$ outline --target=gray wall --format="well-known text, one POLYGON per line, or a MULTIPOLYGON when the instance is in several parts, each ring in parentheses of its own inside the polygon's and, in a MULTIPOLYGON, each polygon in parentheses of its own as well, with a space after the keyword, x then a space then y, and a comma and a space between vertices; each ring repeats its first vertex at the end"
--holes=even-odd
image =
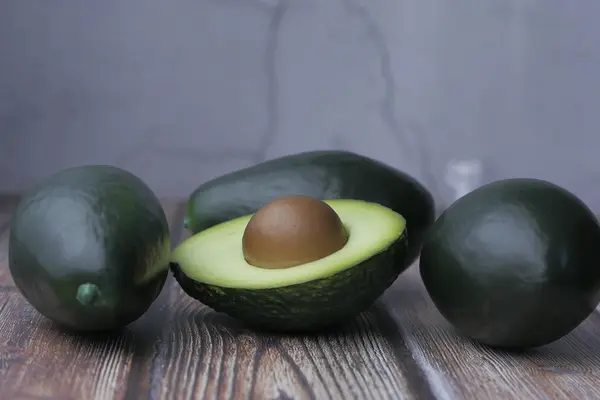
POLYGON ((217 175, 271 157, 312 149, 335 148, 351 149, 395 165, 422 179, 445 202, 454 196, 445 178, 450 160, 472 160, 470 166, 479 165, 481 175, 475 184, 513 175, 547 178, 572 190, 600 210, 600 161, 597 156, 600 139, 600 0, 518 0, 105 0, 101 1, 3 0, 0 5, 0 191, 18 191, 59 168, 86 163, 113 163, 137 173, 162 195, 185 196, 199 183, 217 175))

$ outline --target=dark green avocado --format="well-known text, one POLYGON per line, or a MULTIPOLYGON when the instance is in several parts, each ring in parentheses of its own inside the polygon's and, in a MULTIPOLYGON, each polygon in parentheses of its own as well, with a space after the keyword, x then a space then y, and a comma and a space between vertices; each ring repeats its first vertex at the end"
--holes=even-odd
POLYGON ((307 332, 321 330, 348 322, 370 306, 396 279, 403 269, 407 248, 406 221, 401 215, 378 204, 355 200, 339 200, 326 201, 336 212, 349 233, 349 240, 342 249, 324 258, 287 269, 266 269, 254 267, 246 262, 242 250, 242 236, 251 215, 237 218, 209 228, 187 239, 173 251, 171 267, 176 280, 187 294, 215 310, 226 314, 257 330, 281 332, 307 332))
POLYGON ((86 331, 103 331, 122 327, 137 319, 147 310, 159 293, 168 274, 170 243, 168 223, 160 202, 149 188, 136 176, 119 168, 101 165, 76 167, 63 170, 47 178, 30 190, 22 197, 13 214, 9 244, 9 268, 15 285, 29 303, 43 315, 59 324, 72 329, 86 331))
POLYGON ((459 199, 442 214, 430 230, 423 246, 420 261, 420 271, 423 282, 434 304, 445 318, 463 334, 485 344, 496 347, 520 349, 545 345, 561 338, 573 330, 592 313, 600 301, 600 226, 592 211, 577 197, 563 188, 542 180, 520 178, 502 180, 481 187, 459 199))
POLYGON ((420 251, 423 235, 435 219, 435 208, 433 196, 425 187, 414 178, 383 163, 355 153, 344 151, 312 151, 281 157, 219 177, 200 186, 189 196, 188 207, 187 228, 194 233, 241 216, 253 213, 276 198, 291 195, 306 195, 320 200, 339 199, 354 199, 377 203, 397 212, 406 218, 409 238, 406 262, 407 267, 415 261, 420 251))

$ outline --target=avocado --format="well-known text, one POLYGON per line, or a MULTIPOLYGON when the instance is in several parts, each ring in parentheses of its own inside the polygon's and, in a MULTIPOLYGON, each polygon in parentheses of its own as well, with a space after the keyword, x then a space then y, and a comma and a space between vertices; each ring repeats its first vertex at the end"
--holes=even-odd
POLYGON ((420 273, 425 287, 437 309, 459 332, 477 341, 492 347, 522 349, 541 346, 557 340, 568 334, 593 312, 600 300, 600 226, 591 210, 577 197, 565 189, 544 180, 525 178, 512 178, 494 182, 480 187, 458 200, 442 213, 430 230, 424 242, 420 260, 420 273))
POLYGON ((256 329, 283 332, 305 332, 323 329, 346 322, 368 308, 395 280, 403 269, 407 250, 407 239, 406 222, 403 216, 379 204, 350 199, 324 200, 339 217, 348 235, 347 241, 343 247, 329 255, 313 261, 286 268, 263 268, 249 264, 245 259, 242 244, 244 233, 253 215, 242 216, 206 229, 192 236, 180 244, 173 252, 171 267, 175 278, 187 294, 215 310, 229 315, 256 329))
POLYGON ((17 289, 38 312, 62 326, 79 331, 105 331, 122 327, 137 319, 147 310, 159 293, 168 275, 170 244, 168 223, 160 202, 142 180, 127 171, 111 166, 88 165, 61 170, 41 181, 21 198, 13 214, 9 244, 9 269, 17 289))
POLYGON ((188 198, 186 226, 193 234, 213 226, 242 216, 254 213, 268 203, 277 198, 289 195, 304 195, 322 200, 331 199, 354 199, 377 203, 393 210, 405 217, 409 234, 406 267, 412 264, 419 255, 423 235, 435 220, 435 206, 433 197, 426 187, 409 175, 383 163, 358 154, 346 151, 311 151, 281 157, 224 175, 200 185, 188 198))

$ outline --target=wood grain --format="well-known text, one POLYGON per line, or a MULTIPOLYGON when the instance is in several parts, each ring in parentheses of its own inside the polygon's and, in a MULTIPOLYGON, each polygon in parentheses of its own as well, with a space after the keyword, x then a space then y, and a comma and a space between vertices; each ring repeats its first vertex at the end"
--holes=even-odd
MULTIPOLYGON (((125 397, 128 376, 134 365, 139 365, 138 357, 149 349, 144 348, 148 341, 141 340, 153 332, 139 332, 134 325, 120 333, 112 335, 77 335, 63 331, 41 316, 25 301, 13 286, 8 272, 7 257, 8 229, 4 229, 0 237, 0 283, 4 289, 0 293, 0 398, 5 399, 121 399, 125 397)), ((176 203, 165 203, 165 210, 172 226, 180 227, 181 207, 176 203)), ((161 309, 159 298, 150 309, 161 309)), ((5 213, 0 212, 0 227, 3 220, 8 220, 5 213)), ((141 324, 149 317, 145 314, 137 323, 141 324)))
POLYGON ((577 329, 566 337, 552 344, 524 353, 509 353, 491 349, 464 338, 456 333, 433 306, 420 280, 417 267, 413 265, 382 298, 382 302, 414 356, 430 387, 430 391, 439 399, 585 399, 600 398, 600 317, 596 311, 577 329))

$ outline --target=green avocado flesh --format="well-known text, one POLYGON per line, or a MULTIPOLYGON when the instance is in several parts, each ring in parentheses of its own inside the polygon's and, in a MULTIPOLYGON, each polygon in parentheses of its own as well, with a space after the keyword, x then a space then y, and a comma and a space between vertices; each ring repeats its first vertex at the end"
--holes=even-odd
POLYGON ((200 185, 189 197, 186 225, 191 232, 195 233, 230 220, 253 213, 277 198, 292 195, 303 195, 322 200, 329 199, 356 199, 379 204, 391 209, 406 218, 407 228, 410 233, 408 253, 405 261, 407 267, 415 261, 420 251, 423 235, 435 220, 435 206, 433 197, 426 187, 409 175, 371 158, 347 151, 311 151, 277 158, 227 174, 200 185))
POLYGON ((256 328, 280 331, 297 331, 318 329, 347 321, 366 309, 389 287, 403 270, 407 248, 405 220, 400 214, 380 205, 357 200, 327 200, 328 204, 336 211, 349 234, 348 242, 342 249, 322 259, 287 269, 264 269, 250 265, 245 261, 242 250, 242 235, 251 215, 242 217, 214 226, 191 237, 178 246, 172 254, 172 268, 175 277, 186 293, 212 308, 230 315, 256 328))
POLYGON ((590 315, 600 302, 600 227, 594 215, 582 201, 566 190, 548 182, 534 179, 506 179, 483 186, 459 199, 444 212, 432 227, 424 243, 420 261, 420 271, 423 282, 432 300, 442 315, 461 333, 484 344, 505 348, 527 348, 541 346, 557 340, 568 334, 590 315))
POLYGON ((168 275, 170 240, 167 220, 159 200, 141 180, 130 173, 112 166, 83 166, 63 170, 45 179, 22 197, 13 215, 9 243, 9 269, 16 286, 30 304, 44 316, 68 328, 84 331, 103 331, 119 328, 139 318, 149 307, 158 295, 168 275))

